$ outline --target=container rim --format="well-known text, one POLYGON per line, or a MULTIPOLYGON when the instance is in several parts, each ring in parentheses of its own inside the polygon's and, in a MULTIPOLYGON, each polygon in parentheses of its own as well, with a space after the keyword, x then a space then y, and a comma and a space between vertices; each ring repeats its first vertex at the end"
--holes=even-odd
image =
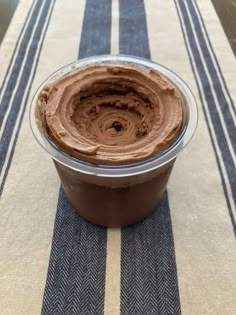
POLYGON ((86 58, 73 62, 61 68, 49 76, 39 87, 32 100, 30 108, 30 125, 34 136, 37 141, 49 154, 53 159, 67 167, 74 170, 85 174, 106 177, 124 177, 137 175, 146 173, 165 165, 176 158, 176 157, 191 140, 197 128, 198 116, 198 111, 196 101, 194 96, 187 84, 173 71, 162 65, 143 58, 129 55, 100 55, 86 58), (35 114, 36 106, 38 97, 45 85, 52 83, 58 80, 62 77, 66 76, 78 71, 78 70, 96 64, 96 65, 103 64, 134 64, 143 68, 156 70, 158 72, 175 86, 181 94, 185 101, 185 125, 176 141, 168 148, 159 154, 151 158, 141 162, 118 166, 120 165, 97 165, 80 160, 71 156, 56 146, 44 133, 37 124, 35 114))

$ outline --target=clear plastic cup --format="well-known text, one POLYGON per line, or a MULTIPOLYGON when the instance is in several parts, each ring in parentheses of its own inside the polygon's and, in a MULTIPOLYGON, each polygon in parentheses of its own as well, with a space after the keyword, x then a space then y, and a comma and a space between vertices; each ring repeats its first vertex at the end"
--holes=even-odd
POLYGON ((96 224, 111 227, 116 227, 128 225, 136 223, 144 219, 152 213, 157 208, 166 189, 167 183, 177 156, 183 149, 191 139, 196 129, 198 118, 197 106, 193 95, 186 83, 172 71, 161 65, 145 59, 132 56, 122 55, 110 56, 112 55, 102 55, 79 60, 60 69, 49 77, 40 87, 36 93, 32 101, 30 113, 30 121, 32 130, 35 137, 39 143, 49 154, 52 158, 69 201, 74 209, 87 220, 96 224), (177 139, 169 148, 152 158, 139 163, 119 166, 96 165, 85 162, 71 156, 61 150, 51 141, 37 123, 35 117, 36 106, 38 97, 44 86, 54 82, 65 76, 72 74, 92 65, 125 65, 130 64, 149 69, 153 69, 157 71, 175 86, 184 99, 184 124, 181 133, 177 139))

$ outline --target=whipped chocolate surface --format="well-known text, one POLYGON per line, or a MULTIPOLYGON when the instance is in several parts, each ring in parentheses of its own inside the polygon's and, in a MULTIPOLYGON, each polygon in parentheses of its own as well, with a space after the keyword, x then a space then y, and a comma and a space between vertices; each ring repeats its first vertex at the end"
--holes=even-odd
POLYGON ((72 156, 91 163, 110 165, 119 165, 139 162, 152 157, 163 151, 173 144, 180 134, 183 124, 183 100, 179 93, 170 83, 154 70, 147 70, 137 66, 98 65, 88 67, 70 75, 63 77, 53 84, 46 86, 41 92, 38 98, 36 110, 36 116, 38 123, 49 138, 61 149, 72 156))

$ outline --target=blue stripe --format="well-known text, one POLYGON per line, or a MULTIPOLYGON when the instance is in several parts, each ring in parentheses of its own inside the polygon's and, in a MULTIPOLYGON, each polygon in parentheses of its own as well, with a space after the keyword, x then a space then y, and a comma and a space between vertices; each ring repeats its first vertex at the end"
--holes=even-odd
MULTIPOLYGON (((34 63, 40 39, 42 37, 42 33, 43 27, 47 18, 49 14, 49 7, 54 1, 50 0, 46 1, 41 14, 38 25, 37 25, 33 40, 28 52, 27 56, 27 60, 24 66, 24 69, 17 87, 16 93, 14 97, 12 105, 11 110, 7 118, 6 124, 3 132, 2 137, 0 144, 0 170, 2 170, 8 150, 12 135, 19 113, 20 109, 22 105, 22 101, 27 87, 32 69, 33 63, 34 63)), ((16 67, 16 63, 22 63, 24 56, 24 52, 20 50, 10 78, 5 91, 3 99, 3 108, 7 99, 8 102, 12 93, 13 84, 16 84, 14 75, 19 76, 20 68, 16 67), (16 74, 15 72, 17 68, 18 72, 16 74), (20 54, 23 53, 23 55, 20 54)), ((27 28, 26 35, 33 30, 27 28)), ((32 85, 33 78, 32 76, 30 83, 32 85)), ((23 113, 25 109, 25 106, 23 106, 23 113)), ((36 19, 37 15, 32 17, 36 19)))
POLYGON ((147 29, 145 9, 144 2, 143 0, 120 0, 119 3, 120 16, 119 23, 119 50, 121 54, 128 54, 137 56, 141 56, 148 59, 150 58, 150 54, 149 43, 147 35, 147 29))
POLYGON ((34 27, 37 16, 43 2, 38 0, 35 6, 28 25, 26 29, 22 40, 20 45, 16 59, 14 64, 8 81, 7 84, 5 92, 3 96, 0 108, 0 128, 1 130, 2 123, 7 110, 12 93, 16 85, 20 72, 22 65, 23 60, 25 56, 27 48, 29 44, 29 41, 32 35, 32 28, 34 27))
POLYGON ((105 286, 106 242, 106 229, 86 222, 70 207, 62 188, 61 187, 59 197, 51 252, 43 305, 42 314, 49 315, 54 315, 97 314, 103 314, 105 286))
MULTIPOLYGON (((213 97, 211 86, 207 78, 200 55, 199 49, 197 47, 196 42, 193 35, 193 31, 187 13, 186 9, 185 4, 182 0, 178 0, 186 28, 188 39, 194 60, 196 64, 196 70, 199 76, 203 89, 199 91, 204 94, 207 101, 208 109, 210 114, 212 125, 213 125, 218 144, 226 170, 231 188, 234 200, 236 201, 236 170, 235 170, 233 158, 229 150, 229 149, 220 119, 216 108, 216 104, 213 97)), ((211 73, 208 74, 212 75, 211 73)))
POLYGON ((158 210, 150 217, 143 222, 139 224, 122 229, 122 248, 121 271, 121 314, 124 315, 136 314, 134 315, 153 314, 181 314, 176 265, 173 235, 168 198, 166 193, 158 210))
MULTIPOLYGON (((177 4, 178 0, 174 0, 179 18, 180 23, 184 39, 190 62, 195 79, 197 85, 206 122, 212 144, 216 159, 217 164, 219 171, 225 196, 227 206, 233 229, 235 235, 236 237, 236 224, 233 213, 233 210, 230 204, 226 185, 222 169, 220 164, 219 157, 216 150, 216 146, 214 142, 209 120, 208 121, 205 105, 204 107, 203 95, 204 93, 207 100, 211 110, 215 110, 215 105, 212 101, 207 99, 207 91, 209 88, 209 83, 203 85, 204 89, 202 90, 193 65, 193 61, 191 55, 192 51, 193 58, 196 64, 198 75, 201 69, 198 68, 200 60, 199 59, 199 53, 196 49, 196 44, 192 46, 193 40, 191 26, 188 19, 185 8, 183 8, 183 2, 180 11, 177 4), (181 19, 181 15, 184 19, 184 24, 183 26, 181 19), (191 28, 189 32, 187 32, 187 28, 191 28), (190 42, 190 49, 187 43, 190 42), (186 29, 186 34, 184 29, 184 28, 186 29), (198 56, 195 55, 198 53, 198 56)), ((222 130, 222 126, 217 126, 214 120, 215 116, 211 115, 211 119, 216 133, 218 133, 218 139, 219 137, 219 128, 220 130, 220 135, 221 137, 223 132, 222 130)), ((223 158, 224 164, 228 164, 227 152, 221 152, 222 155, 223 153, 223 158)), ((228 171, 229 180, 231 180, 231 187, 235 185, 235 180, 229 176, 228 171)), ((201 83, 204 79, 200 74, 201 83)), ((233 167, 231 174, 235 171, 233 167)), ((225 147, 225 140, 224 145, 225 147)), ((231 164, 232 166, 232 159, 231 164)), ((218 121, 219 124, 219 118, 218 121)))
MULTIPOLYGON (((107 229, 90 224, 81 218, 70 206, 62 188, 60 190, 55 223, 53 240, 43 304, 42 314, 68 315, 81 314, 103 314, 104 307, 105 285, 106 257, 107 229)), ((85 10, 79 53, 79 58, 87 57, 93 55, 102 53, 106 54, 110 53, 111 25, 111 0, 87 0, 85 10)))
POLYGON ((7 82, 7 80, 13 60, 16 54, 17 47, 19 46, 19 43, 21 36, 25 31, 27 23, 28 23, 29 17, 31 15, 34 5, 36 1, 36 0, 31 4, 31 5, 30 9, 26 17, 25 21, 17 39, 16 44, 14 48, 14 50, 9 63, 7 69, 5 76, 3 80, 3 82, 0 88, 0 96, 2 92, 2 91, 5 86, 7 82))
MULTIPOLYGON (((140 224, 128 227, 122 229, 121 240, 121 315, 130 314, 140 315, 147 314, 180 314, 181 312, 178 284, 174 244, 168 197, 166 192, 161 205, 153 215, 140 224)), ((120 38, 120 52, 139 56, 150 59, 150 53, 146 21, 145 9, 143 0, 131 0, 133 1, 120 0, 120 38)))
POLYGON ((216 57, 216 55, 213 48, 207 32, 206 27, 203 20, 201 13, 197 4, 195 0, 195 2, 196 8, 199 15, 203 30, 204 34, 205 33, 207 40, 208 45, 209 43, 210 51, 212 52, 213 58, 215 62, 217 70, 221 79, 225 90, 228 97, 229 98, 231 107, 235 115, 236 115, 236 108, 234 104, 233 100, 230 94, 227 86, 218 61, 216 57))
POLYGON ((109 54, 111 49, 111 0, 103 0, 97 1, 91 0, 87 0, 86 3, 85 14, 83 23, 83 27, 81 35, 80 45, 78 59, 95 55, 105 54, 109 54))
POLYGON ((38 53, 36 58, 35 65, 36 65, 32 74, 32 79, 30 83, 29 82, 29 87, 26 93, 25 102, 21 105, 24 108, 21 114, 16 132, 16 133, 11 149, 4 175, 1 183, 0 184, 0 197, 2 193, 5 185, 5 184, 12 161, 14 154, 16 145, 21 127, 24 116, 26 106, 27 106, 29 96, 33 82, 36 72, 39 59, 44 40, 48 27, 53 10, 56 1, 52 0, 54 1, 48 16, 49 17, 43 34, 42 35, 42 40, 40 45, 38 49, 38 53))
MULTIPOLYGON (((205 39, 201 25, 200 25, 198 17, 192 2, 191 0, 186 3, 189 8, 190 13, 192 22, 194 26, 194 29, 197 35, 198 40, 208 71, 212 80, 212 86, 214 90, 217 97, 226 126, 234 151, 236 153, 236 130, 234 122, 231 114, 229 109, 229 105, 226 99, 220 79, 215 67, 209 50, 205 39)), ((211 84, 208 80, 207 84, 211 84)))

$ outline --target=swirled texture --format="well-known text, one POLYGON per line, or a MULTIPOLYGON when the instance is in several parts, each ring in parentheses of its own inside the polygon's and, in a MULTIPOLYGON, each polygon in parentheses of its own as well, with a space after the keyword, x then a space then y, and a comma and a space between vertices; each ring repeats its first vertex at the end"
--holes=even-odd
POLYGON ((37 107, 37 119, 50 139, 60 148, 72 156, 91 163, 110 165, 128 164, 145 160, 167 149, 178 137, 181 131, 183 123, 183 100, 178 91, 158 73, 153 70, 147 70, 137 66, 97 65, 88 67, 70 75, 63 77, 52 85, 45 87, 39 95, 37 107))

